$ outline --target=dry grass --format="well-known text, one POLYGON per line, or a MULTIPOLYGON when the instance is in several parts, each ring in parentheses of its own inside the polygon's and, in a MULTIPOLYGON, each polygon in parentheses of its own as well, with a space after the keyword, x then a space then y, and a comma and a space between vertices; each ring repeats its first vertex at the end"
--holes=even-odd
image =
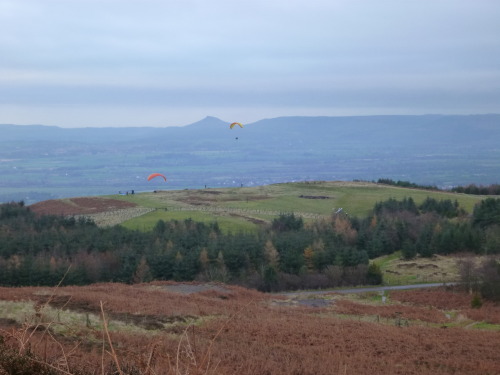
MULTIPOLYGON (((500 333, 491 331, 467 329, 462 327, 441 329, 445 310, 456 310, 457 314, 469 314, 470 296, 444 290, 393 292, 390 297, 392 304, 384 305, 370 299, 351 301, 336 297, 332 304, 319 308, 272 303, 277 297, 233 286, 187 294, 171 292, 165 287, 173 283, 154 283, 140 285, 102 284, 80 287, 60 287, 54 292, 45 288, 0 288, 0 299, 6 301, 33 301, 35 306, 51 306, 66 315, 76 310, 101 315, 101 324, 88 326, 83 322, 75 322, 68 330, 71 334, 56 334, 49 323, 42 322, 38 328, 0 319, 1 333, 12 347, 25 351, 28 346, 45 362, 62 373, 109 374, 287 374, 500 374, 500 333), (376 315, 391 317, 398 312, 406 318, 430 323, 400 327, 392 324, 363 321, 357 317, 376 315), (145 319, 159 322, 148 330, 125 330, 113 322, 127 319, 129 325, 137 325, 145 319), (350 315, 349 319, 339 318, 339 314, 350 315), (178 317, 192 317, 182 322, 178 317)), ((500 307, 488 305, 483 309, 475 310, 478 319, 499 314, 500 307)))
POLYGON ((430 290, 399 291, 391 293, 391 298, 395 300, 416 306, 426 308, 434 307, 435 308, 448 311, 456 311, 461 315, 473 321, 499 325, 500 323, 500 307, 491 302, 486 301, 480 309, 471 308, 472 295, 458 291, 454 291, 451 287, 450 290, 446 291, 428 289, 430 290))
POLYGON ((394 320, 402 318, 406 320, 426 322, 439 324, 448 322, 449 320, 443 312, 434 308, 423 308, 405 305, 393 304, 385 306, 379 306, 358 303, 347 300, 340 300, 335 304, 334 309, 335 313, 359 316, 369 316, 388 319, 394 320))
POLYGON ((435 255, 430 258, 417 257, 411 260, 404 260, 399 252, 393 254, 375 259, 374 262, 380 266, 383 273, 384 283, 388 285, 397 285, 421 283, 450 282, 455 282, 459 280, 458 261, 461 259, 460 256, 447 256, 435 255))

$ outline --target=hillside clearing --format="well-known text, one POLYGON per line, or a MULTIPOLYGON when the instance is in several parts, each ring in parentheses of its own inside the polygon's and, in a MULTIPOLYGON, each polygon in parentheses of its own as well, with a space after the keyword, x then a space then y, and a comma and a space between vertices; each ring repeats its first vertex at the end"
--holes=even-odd
POLYGON ((86 198, 85 205, 81 203, 83 198, 73 198, 69 204, 66 200, 53 200, 31 205, 32 210, 36 212, 46 212, 50 201, 50 211, 57 214, 76 215, 83 214, 96 220, 102 226, 124 223, 129 228, 144 230, 150 230, 159 219, 165 220, 190 218, 202 221, 218 221, 224 231, 251 231, 256 229, 261 222, 269 222, 281 213, 293 213, 307 220, 319 218, 330 215, 340 208, 349 215, 362 217, 368 214, 376 203, 392 198, 400 200, 411 196, 417 205, 428 198, 457 200, 461 207, 471 213, 474 205, 485 197, 437 191, 404 188, 367 182, 315 181, 313 182, 284 183, 254 187, 171 190, 90 198, 86 198), (131 211, 134 206, 138 211, 131 211))
MULTIPOLYGON (((467 256, 449 256, 435 255, 430 258, 419 257, 409 260, 402 259, 401 252, 396 253, 374 259, 373 262, 379 265, 382 271, 385 285, 399 285, 423 283, 448 282, 458 282, 460 277, 458 267, 458 262, 467 256)), ((478 260, 482 257, 475 256, 478 260)))

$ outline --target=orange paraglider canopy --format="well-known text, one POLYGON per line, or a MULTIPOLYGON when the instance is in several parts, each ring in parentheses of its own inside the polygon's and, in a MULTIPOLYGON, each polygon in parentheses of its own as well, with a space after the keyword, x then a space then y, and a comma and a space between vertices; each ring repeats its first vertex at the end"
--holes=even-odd
POLYGON ((163 174, 157 173, 153 173, 149 175, 147 179, 149 181, 154 178, 157 177, 162 177, 165 181, 165 183, 167 179, 166 178, 163 174))

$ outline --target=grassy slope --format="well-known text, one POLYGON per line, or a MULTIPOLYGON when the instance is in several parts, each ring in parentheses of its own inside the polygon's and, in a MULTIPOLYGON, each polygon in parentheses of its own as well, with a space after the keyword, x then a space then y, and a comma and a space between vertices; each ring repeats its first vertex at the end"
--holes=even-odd
POLYGON ((123 225, 129 228, 144 230, 150 230, 159 219, 165 220, 190 218, 201 221, 217 221, 224 231, 248 231, 257 228, 256 222, 270 221, 281 212, 292 212, 303 216, 307 220, 330 214, 340 207, 351 216, 366 216, 376 203, 390 198, 401 199, 411 196, 418 205, 428 196, 439 200, 446 199, 457 200, 466 211, 471 212, 475 204, 484 197, 397 187, 364 182, 301 182, 252 187, 215 189, 161 191, 156 193, 143 193, 125 196, 113 195, 108 197, 134 202, 141 206, 156 209, 148 214, 125 221, 123 225), (301 198, 300 195, 310 197, 328 197, 328 199, 311 199, 301 198))
POLYGON ((384 285, 401 285, 425 283, 448 282, 455 282, 459 280, 458 263, 463 258, 460 256, 446 256, 436 255, 431 258, 424 258, 420 257, 410 260, 404 260, 401 256, 401 252, 396 253, 374 259, 373 262, 379 265, 383 274, 384 280, 384 285))

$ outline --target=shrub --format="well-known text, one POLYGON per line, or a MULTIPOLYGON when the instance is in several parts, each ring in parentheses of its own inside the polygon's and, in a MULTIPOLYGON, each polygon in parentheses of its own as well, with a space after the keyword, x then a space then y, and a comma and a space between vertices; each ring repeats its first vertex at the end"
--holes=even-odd
POLYGON ((5 344, 3 337, 0 336, 0 373, 20 375, 57 375, 57 372, 41 362, 29 351, 25 354, 21 354, 5 344))
POLYGON ((471 307, 477 309, 482 307, 482 301, 479 295, 475 293, 471 301, 471 307))
POLYGON ((383 280, 383 277, 382 272, 380 268, 377 264, 373 263, 371 264, 370 264, 367 270, 367 283, 371 285, 377 285, 382 284, 383 280))

